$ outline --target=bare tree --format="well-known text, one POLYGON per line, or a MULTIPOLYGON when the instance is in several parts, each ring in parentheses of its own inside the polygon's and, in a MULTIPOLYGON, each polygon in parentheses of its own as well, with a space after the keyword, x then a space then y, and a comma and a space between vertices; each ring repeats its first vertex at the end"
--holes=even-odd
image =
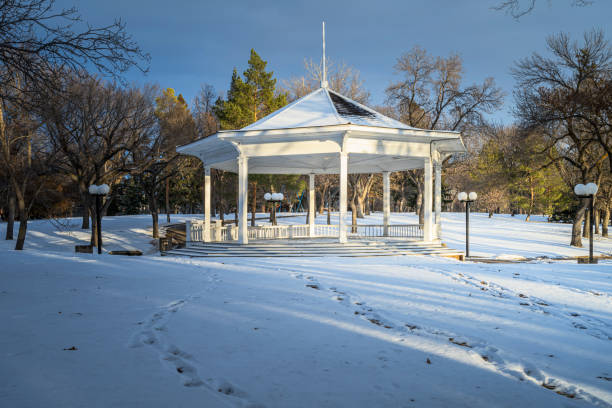
MULTIPOLYGON (((526 15, 532 12, 536 6, 537 0, 503 0, 498 5, 491 7, 494 9, 500 11, 504 11, 511 16, 517 20, 526 15)), ((570 5, 577 7, 582 7, 590 5, 594 3, 594 0, 570 0, 570 5)), ((548 0, 549 6, 552 0, 548 0)))
MULTIPOLYGON (((10 187, 10 193, 14 198, 16 206, 16 212, 19 218, 19 230, 15 246, 15 250, 22 250, 25 242, 28 222, 32 207, 38 195, 44 187, 49 174, 49 167, 55 156, 49 150, 44 137, 40 131, 40 122, 32 113, 25 110, 22 103, 13 103, 17 98, 4 98, 0 107, 0 145, 1 161, 4 172, 8 175, 8 180, 10 187)), ((10 233, 7 229, 7 239, 12 239, 12 225, 10 233)))
POLYGON ((209 84, 202 84, 199 92, 194 99, 193 106, 193 115, 195 122, 196 129, 198 137, 206 137, 217 132, 219 129, 219 125, 218 121, 214 115, 213 110, 217 96, 213 86, 209 84))
MULTIPOLYGON (((88 25, 81 31, 77 30, 81 20, 75 8, 54 10, 54 0, 14 0, 0 2, 0 110, 4 109, 8 99, 13 103, 31 102, 31 97, 24 97, 25 93, 39 94, 44 91, 49 92, 51 87, 59 83, 55 80, 58 67, 75 72, 83 72, 90 66, 105 74, 118 78, 121 74, 133 66, 145 72, 147 68, 140 63, 148 63, 149 56, 142 51, 126 32, 124 23, 118 21, 103 27, 92 27, 88 25)), ((17 189, 30 188, 22 183, 33 178, 22 176, 20 163, 30 162, 29 150, 14 149, 14 144, 7 131, 4 112, 0 111, 0 130, 3 141, 0 145, 1 163, 13 186, 18 206, 24 204, 17 189)), ((27 216, 20 220, 20 231, 24 232, 17 242, 17 249, 22 249, 27 225, 27 216)))
POLYGON ((153 229, 152 238, 159 238, 159 224, 158 220, 160 191, 161 186, 165 184, 167 222, 170 222, 169 195, 169 184, 171 179, 189 159, 180 156, 175 150, 177 145, 185 144, 194 140, 196 136, 196 125, 186 103, 180 94, 176 96, 173 89, 167 88, 153 100, 149 100, 147 115, 149 125, 145 142, 132 151, 135 162, 140 164, 133 175, 136 181, 144 191, 147 198, 152 219, 153 229))
MULTIPOLYGON (((524 127, 541 132, 547 139, 548 158, 561 172, 562 166, 568 166, 573 169, 564 180, 568 183, 568 187, 577 182, 585 183, 592 181, 598 182, 596 174, 602 174, 602 167, 607 154, 597 133, 601 128, 592 124, 587 118, 590 104, 585 102, 594 97, 593 88, 603 78, 610 78, 612 71, 612 50, 601 31, 592 31, 585 34, 581 44, 570 41, 568 34, 553 35, 547 39, 547 46, 550 56, 545 57, 535 53, 530 57, 520 60, 513 69, 513 74, 517 81, 516 100, 516 114, 524 127)), ((571 245, 581 247, 580 226, 584 217, 588 201, 584 199, 574 219, 571 245)))
MULTIPOLYGON (((97 246, 95 207, 88 191, 89 185, 106 183, 112 186, 120 182, 122 177, 135 167, 128 152, 134 151, 144 143, 151 125, 151 90, 146 88, 144 92, 139 89, 131 88, 124 89, 113 83, 105 82, 97 78, 83 79, 79 76, 69 76, 64 78, 64 91, 60 94, 52 93, 42 105, 41 114, 45 121, 44 126, 52 147, 58 154, 55 170, 68 176, 77 186, 83 206, 91 216, 92 224, 92 244, 97 246)), ((107 198, 105 209, 111 203, 107 198)))
MULTIPOLYGON (((343 62, 339 63, 329 60, 326 61, 327 79, 329 84, 329 88, 341 94, 362 104, 367 104, 370 98, 370 93, 365 89, 363 80, 360 77, 360 72, 356 69, 343 62)), ((322 78, 322 67, 311 59, 309 60, 304 60, 304 67, 306 74, 299 77, 294 77, 288 80, 284 80, 280 91, 287 93, 289 102, 298 99, 319 88, 322 78)))
MULTIPOLYGON (((410 51, 400 56, 395 66, 396 74, 402 76, 400 80, 391 84, 387 89, 387 103, 392 109, 390 113, 403 122, 413 127, 429 129, 442 129, 462 131, 481 126, 486 122, 484 115, 495 111, 501 107, 504 95, 501 89, 496 86, 493 78, 486 78, 482 83, 465 86, 462 85, 463 70, 461 58, 455 54, 445 57, 434 57, 421 48, 417 46, 410 51)), ((422 170, 412 170, 404 173, 417 190, 417 212, 422 224, 424 213, 422 209, 424 184, 422 170)))
POLYGON ((92 27, 86 24, 83 31, 76 31, 83 22, 76 8, 54 10, 55 0, 14 0, 0 2, 0 65, 3 69, 0 74, 0 81, 4 84, 15 84, 12 80, 15 76, 23 76, 23 80, 35 88, 48 86, 54 82, 48 82, 48 75, 59 66, 78 72, 82 72, 92 65, 100 72, 114 77, 134 66, 144 72, 150 57, 144 53, 126 32, 124 22, 118 20, 109 25, 101 27, 92 27))

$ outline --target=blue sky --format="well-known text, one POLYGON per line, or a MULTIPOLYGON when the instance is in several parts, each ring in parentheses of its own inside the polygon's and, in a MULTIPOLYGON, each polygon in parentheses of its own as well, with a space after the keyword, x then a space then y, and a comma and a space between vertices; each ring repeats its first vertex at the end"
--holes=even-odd
POLYGON ((303 75, 303 58, 321 59, 321 21, 325 20, 327 27, 327 55, 337 61, 343 61, 359 70, 367 88, 372 94, 371 105, 382 104, 385 97, 384 90, 396 77, 392 69, 398 56, 418 44, 434 55, 446 56, 455 51, 463 58, 466 83, 480 82, 491 75, 507 94, 504 109, 493 118, 505 122, 511 121, 512 93, 514 82, 509 72, 513 62, 536 51, 543 51, 546 36, 565 30, 575 38, 593 27, 604 29, 610 39, 609 21, 612 16, 612 1, 596 0, 592 6, 584 8, 570 7, 571 0, 539 0, 535 11, 518 22, 501 12, 490 9, 501 0, 415 0, 393 1, 380 0, 320 1, 275 1, 133 0, 57 0, 58 7, 77 6, 85 21, 95 25, 107 24, 116 18, 122 18, 136 41, 152 58, 149 75, 131 72, 127 75, 128 80, 140 83, 149 82, 175 89, 191 101, 202 83, 211 83, 218 92, 226 92, 234 66, 241 72, 245 69, 250 49, 254 48, 267 62, 278 80, 303 75))

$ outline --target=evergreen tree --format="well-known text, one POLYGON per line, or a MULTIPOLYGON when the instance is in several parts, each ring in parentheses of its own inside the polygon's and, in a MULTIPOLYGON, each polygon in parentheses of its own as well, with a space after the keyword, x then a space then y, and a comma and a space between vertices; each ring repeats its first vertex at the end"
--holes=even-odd
POLYGON ((248 64, 248 68, 243 72, 244 80, 234 68, 231 80, 230 88, 227 94, 227 100, 218 99, 214 108, 214 112, 220 120, 221 129, 240 129, 260 119, 286 105, 286 94, 275 94, 276 81, 273 77, 273 71, 265 71, 267 63, 252 48, 248 64))

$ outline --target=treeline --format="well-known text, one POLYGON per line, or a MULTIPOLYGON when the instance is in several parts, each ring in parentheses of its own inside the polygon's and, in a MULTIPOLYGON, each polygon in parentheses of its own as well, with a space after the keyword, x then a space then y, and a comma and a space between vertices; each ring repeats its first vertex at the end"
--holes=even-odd
POLYGON ((595 231, 607 236, 612 202, 612 47, 602 31, 594 30, 586 33, 577 41, 562 33, 550 36, 546 41, 547 51, 545 55, 535 53, 517 62, 511 70, 517 84, 514 93, 516 124, 504 127, 489 127, 481 136, 482 143, 465 165, 476 188, 481 190, 480 208, 490 211, 521 211, 529 214, 540 213, 549 215, 555 219, 564 219, 573 221, 571 245, 582 246, 581 235, 586 237, 589 228, 588 199, 579 200, 572 191, 576 184, 593 182, 599 186, 595 199, 595 231))
MULTIPOLYGON (((211 85, 203 84, 191 104, 171 88, 127 85, 121 75, 131 67, 145 71, 149 58, 131 39, 120 22, 103 28, 87 27, 81 34, 72 26, 78 22, 75 9, 54 13, 52 0, 24 0, 0 4, 4 19, 0 27, 0 211, 7 222, 6 239, 13 239, 14 221, 19 221, 16 249, 23 249, 28 219, 82 216, 82 227, 91 229, 91 243, 96 246, 95 206, 88 186, 106 183, 112 188, 103 205, 103 214, 152 214, 153 237, 159 236, 158 214, 184 213, 201 213, 203 169, 199 159, 176 154, 175 147, 208 136, 222 129, 239 129, 318 88, 321 78, 320 65, 305 60, 305 75, 277 82, 264 60, 252 49, 245 71, 233 70, 228 91, 220 97, 211 85)), ((458 55, 435 56, 416 46, 398 58, 384 104, 374 108, 413 127, 461 131, 469 153, 444 159, 443 200, 446 210, 461 210, 456 194, 460 191, 476 191, 480 195, 475 208, 491 213, 504 212, 545 215, 574 222, 573 245, 579 245, 587 203, 576 198, 571 191, 576 183, 596 182, 599 187, 595 212, 606 236, 612 201, 611 157, 612 51, 602 32, 592 31, 577 43, 563 34, 549 37, 547 55, 532 54, 511 68, 516 80, 514 125, 492 125, 486 118, 500 109, 506 96, 490 77, 473 84, 465 84, 462 61, 458 55)), ((266 192, 284 192, 287 208, 307 208, 306 181, 302 176, 249 175, 249 202, 252 224, 266 192)), ((349 176, 349 203, 355 224, 358 218, 382 207, 382 181, 379 174, 362 174, 349 176)), ((423 170, 412 170, 392 174, 393 210, 415 211, 423 218, 423 170)), ((331 88, 359 102, 369 104, 371 98, 357 70, 345 64, 331 63, 326 74, 331 88)), ((212 210, 221 218, 237 211, 237 180, 235 174, 212 170, 212 210)), ((338 178, 333 176, 316 176, 317 212, 337 208, 338 178)))

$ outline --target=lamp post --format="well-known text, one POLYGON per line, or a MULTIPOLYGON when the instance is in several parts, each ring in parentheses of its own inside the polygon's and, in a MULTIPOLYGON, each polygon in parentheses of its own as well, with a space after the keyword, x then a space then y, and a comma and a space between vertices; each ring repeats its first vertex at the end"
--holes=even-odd
POLYGON ((466 258, 469 257, 469 223, 470 203, 474 202, 477 198, 477 193, 473 192, 468 193, 464 192, 460 192, 457 196, 460 202, 465 202, 466 214, 466 258))
POLYGON ((268 202, 272 203, 271 216, 272 225, 276 226, 277 225, 276 218, 276 204, 281 202, 284 198, 284 195, 281 193, 267 193, 264 195, 264 199, 268 202))
POLYGON ((106 184, 100 185, 89 185, 89 194, 96 196, 96 214, 97 236, 98 250, 98 254, 102 254, 102 238, 101 217, 101 213, 100 209, 101 205, 101 200, 102 196, 106 195, 110 191, 110 187, 106 184))
POLYGON ((598 190, 598 186, 594 183, 589 183, 585 185, 583 184, 577 184, 574 188, 574 192, 578 198, 585 199, 589 199, 589 212, 590 216, 589 235, 589 264, 598 263, 593 257, 593 239, 594 217, 594 196, 598 190))

